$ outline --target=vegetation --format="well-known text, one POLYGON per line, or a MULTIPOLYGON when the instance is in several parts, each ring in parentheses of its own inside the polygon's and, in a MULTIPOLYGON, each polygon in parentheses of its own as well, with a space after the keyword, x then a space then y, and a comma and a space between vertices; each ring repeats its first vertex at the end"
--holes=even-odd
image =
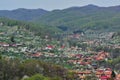
POLYGON ((50 37, 55 36, 56 31, 57 33, 62 32, 60 30, 55 27, 50 26, 42 24, 38 23, 40 24, 35 24, 31 22, 25 22, 21 21, 13 20, 6 18, 0 18, 0 22, 4 24, 3 25, 14 27, 12 26, 18 26, 18 30, 19 29, 21 28, 26 29, 30 31, 35 33, 33 34, 40 35, 42 37, 46 36, 47 35, 52 36, 50 37))
POLYGON ((58 26, 58 28, 62 27, 63 28, 68 28, 68 30, 75 31, 73 30, 80 29, 85 31, 89 29, 95 30, 110 31, 111 31, 119 29, 120 24, 119 23, 120 17, 119 19, 120 15, 120 12, 116 9, 120 6, 112 7, 105 8, 92 5, 87 5, 89 6, 79 7, 73 7, 66 9, 62 10, 58 10, 50 12, 50 13, 43 16, 36 20, 36 22, 40 22, 54 26, 58 26))
POLYGON ((81 7, 74 7, 62 10, 54 10, 50 12, 45 12, 47 11, 42 10, 41 14, 37 13, 36 10, 30 10, 30 15, 29 13, 30 18, 27 17, 29 16, 23 17, 25 12, 26 14, 26 9, 21 9, 5 12, 8 13, 4 15, 6 18, 3 17, 4 11, 0 13, 1 16, 0 21, 0 80, 78 80, 82 78, 86 79, 87 80, 94 80, 99 79, 96 75, 97 71, 102 68, 103 72, 108 70, 113 72, 109 75, 115 78, 115 75, 114 70, 119 73, 120 71, 120 53, 120 26, 119 22, 120 18, 119 19, 120 15, 119 6, 113 7, 106 7, 108 8, 93 6, 95 5, 87 5, 89 6, 81 7), (24 18, 19 18, 17 13, 22 11, 23 12, 19 14, 24 18), (28 22, 18 21, 20 20, 31 21, 31 20, 34 22, 28 22), (8 14, 9 12, 14 13, 16 13, 14 17, 13 14, 8 14), (10 18, 14 19, 18 19, 16 20, 7 19, 10 18))
POLYGON ((36 18, 38 18, 39 15, 39 17, 44 15, 45 14, 49 13, 50 12, 42 9, 30 9, 18 8, 20 9, 13 10, 9 11, 11 10, 1 10, 0 12, 0 16, 5 17, 12 19, 21 20, 26 21, 30 21, 36 18))
POLYGON ((71 79, 75 77, 73 76, 74 77, 70 77, 70 74, 68 77, 68 73, 70 73, 65 69, 60 66, 54 65, 48 63, 42 62, 38 60, 28 60, 22 61, 18 59, 11 59, 6 57, 2 57, 0 60, 0 67, 1 65, 0 72, 1 74, 0 79, 3 80, 19 80, 21 79, 26 75, 31 78, 25 79, 23 80, 38 80, 36 79, 43 80, 63 80, 65 77, 67 80, 71 80, 71 79), (65 75, 67 76, 64 76, 65 75))

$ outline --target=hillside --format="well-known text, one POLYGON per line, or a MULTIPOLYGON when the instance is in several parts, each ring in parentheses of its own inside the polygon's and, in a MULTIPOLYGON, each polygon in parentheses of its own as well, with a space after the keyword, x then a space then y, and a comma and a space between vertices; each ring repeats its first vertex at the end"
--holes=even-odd
POLYGON ((28 21, 33 20, 33 19, 41 16, 47 13, 48 13, 48 11, 41 9, 30 9, 18 8, 20 9, 13 10, 9 11, 11 10, 0 10, 0 15, 1 17, 5 17, 13 19, 20 20, 28 21))
POLYGON ((73 31, 81 29, 81 30, 85 31, 89 29, 95 30, 108 31, 114 31, 119 30, 120 26, 119 22, 120 18, 120 6, 104 7, 100 7, 93 5, 86 5, 88 6, 78 7, 73 7, 61 10, 45 11, 47 10, 39 9, 22 9, 22 8, 14 10, 9 11, 7 10, 2 10, 0 11, 0 15, 1 17, 5 17, 17 20, 30 21, 32 21, 36 23, 40 23, 45 24, 50 26, 54 26, 64 31, 73 31))
POLYGON ((47 14, 36 20, 37 22, 41 22, 49 25, 61 27, 66 27, 71 30, 82 29, 84 30, 89 29, 95 30, 99 29, 104 30, 108 29, 108 31, 117 30, 120 28, 119 26, 120 26, 119 22, 120 18, 120 8, 119 8, 120 6, 108 7, 100 7, 92 5, 87 5, 89 6, 79 7, 73 7, 62 10, 55 10, 51 12, 48 14, 47 14))
POLYGON ((22 28, 32 32, 36 35, 38 35, 42 37, 46 36, 44 35, 55 36, 53 35, 57 32, 61 32, 61 30, 55 27, 47 25, 40 23, 36 24, 32 22, 26 22, 15 20, 10 19, 6 18, 0 18, 0 25, 6 26, 10 26, 11 29, 13 26, 18 26, 18 28, 22 28))
MULTIPOLYGON (((0 64, 1 68, 0 70, 2 77, 0 77, 0 80, 55 80, 96 80, 101 79, 102 75, 106 72, 110 71, 109 77, 106 78, 109 80, 113 80, 116 76, 120 74, 120 53, 120 26, 119 22, 120 18, 120 11, 119 6, 113 7, 100 7, 92 5, 87 5, 89 6, 79 7, 74 7, 62 10, 55 10, 47 13, 41 16, 39 16, 34 19, 32 18, 27 20, 27 18, 23 20, 21 20, 21 22, 19 17, 18 20, 13 20, 12 16, 11 16, 12 19, 5 18, 0 18, 0 64), (99 73, 99 70, 101 73, 99 78, 97 73, 99 73), (26 22, 32 20, 34 22, 26 22), (24 77, 28 78, 24 79, 24 77)), ((105 76, 109 76, 106 73, 105 76)), ((28 18, 30 18, 29 15, 28 18)), ((11 14, 14 15, 16 14, 11 14)))

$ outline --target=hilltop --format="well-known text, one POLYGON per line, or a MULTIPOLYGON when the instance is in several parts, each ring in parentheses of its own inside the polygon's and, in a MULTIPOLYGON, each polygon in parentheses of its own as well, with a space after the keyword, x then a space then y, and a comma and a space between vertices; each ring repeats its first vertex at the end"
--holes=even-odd
POLYGON ((20 9, 10 10, 0 10, 0 17, 4 17, 17 20, 29 21, 34 19, 35 18, 42 16, 47 13, 48 13, 50 12, 42 9, 30 9, 18 8, 20 9))
POLYGON ((42 23, 54 26, 61 27, 65 27, 69 30, 71 30, 69 31, 79 29, 86 30, 90 29, 95 30, 101 30, 105 31, 106 30, 110 31, 117 30, 120 28, 119 26, 120 26, 119 22, 120 18, 120 6, 106 7, 100 7, 93 5, 87 5, 89 6, 79 7, 73 7, 61 10, 55 10, 51 12, 50 13, 43 16, 38 19, 35 20, 38 22, 42 22, 42 23))

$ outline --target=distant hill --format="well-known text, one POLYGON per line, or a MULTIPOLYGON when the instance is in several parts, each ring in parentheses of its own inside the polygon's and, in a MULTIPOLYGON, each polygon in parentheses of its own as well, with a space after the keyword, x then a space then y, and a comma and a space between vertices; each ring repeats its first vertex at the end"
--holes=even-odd
POLYGON ((40 17, 49 12, 50 11, 48 11, 41 9, 30 9, 18 8, 20 9, 12 10, 0 10, 0 17, 5 17, 17 20, 21 20, 28 21, 35 19, 38 17, 40 17))
POLYGON ((88 6, 78 7, 73 7, 61 10, 55 10, 51 12, 48 14, 44 15, 35 21, 39 22, 43 22, 42 23, 54 26, 58 26, 58 28, 60 27, 61 29, 61 27, 66 29, 67 27, 69 31, 70 30, 81 29, 88 30, 86 29, 101 30, 99 29, 104 30, 116 30, 120 29, 120 22, 119 24, 120 18, 120 6, 106 7, 100 7, 93 5, 86 5, 88 6))
POLYGON ((12 19, 28 21, 32 21, 36 23, 41 23, 47 25, 56 27, 64 31, 72 31, 81 30, 85 31, 89 29, 93 30, 110 31, 115 31, 120 29, 120 22, 119 24, 120 18, 120 6, 104 7, 100 7, 93 5, 86 5, 88 6, 78 7, 71 7, 66 9, 60 10, 47 11, 42 9, 20 9, 9 11, 5 10, 1 10, 0 12, 0 16, 5 17, 11 18, 12 19))

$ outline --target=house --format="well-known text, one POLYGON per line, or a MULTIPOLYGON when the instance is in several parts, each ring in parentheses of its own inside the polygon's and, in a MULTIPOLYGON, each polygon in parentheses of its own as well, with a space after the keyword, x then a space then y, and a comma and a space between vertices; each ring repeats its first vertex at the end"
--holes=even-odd
POLYGON ((110 69, 106 69, 104 72, 105 75, 109 78, 111 78, 112 70, 110 69))
POLYGON ((32 57, 39 57, 43 55, 44 54, 38 52, 36 53, 31 54, 32 57))
POLYGON ((0 42, 0 46, 5 47, 9 47, 9 44, 2 42, 0 42))
POLYGON ((104 60, 109 57, 109 53, 102 51, 98 53, 96 57, 96 59, 97 61, 104 60))
POLYGON ((74 56, 77 58, 80 58, 84 55, 80 54, 75 54, 74 56))
POLYGON ((95 73, 97 77, 101 80, 106 80, 110 79, 112 74, 112 70, 109 68, 105 68, 107 69, 100 69, 96 70, 96 73, 95 73))
POLYGON ((100 80, 108 80, 108 77, 106 75, 102 74, 100 78, 100 80))
POLYGON ((0 35, 6 34, 4 32, 0 32, 0 35))
POLYGON ((0 26, 3 26, 4 25, 3 22, 0 22, 0 26))
POLYGON ((76 73, 79 77, 79 78, 83 80, 87 77, 85 76, 89 76, 93 73, 89 70, 84 70, 86 71, 76 71, 76 73))
POLYGON ((45 47, 46 50, 52 50, 54 47, 51 45, 47 45, 49 46, 45 47))
POLYGON ((118 74, 117 73, 116 78, 115 80, 120 80, 120 74, 118 74))
POLYGON ((96 69, 95 75, 96 73, 96 77, 100 78, 103 73, 104 75, 104 70, 102 70, 98 69, 97 71, 96 69))

